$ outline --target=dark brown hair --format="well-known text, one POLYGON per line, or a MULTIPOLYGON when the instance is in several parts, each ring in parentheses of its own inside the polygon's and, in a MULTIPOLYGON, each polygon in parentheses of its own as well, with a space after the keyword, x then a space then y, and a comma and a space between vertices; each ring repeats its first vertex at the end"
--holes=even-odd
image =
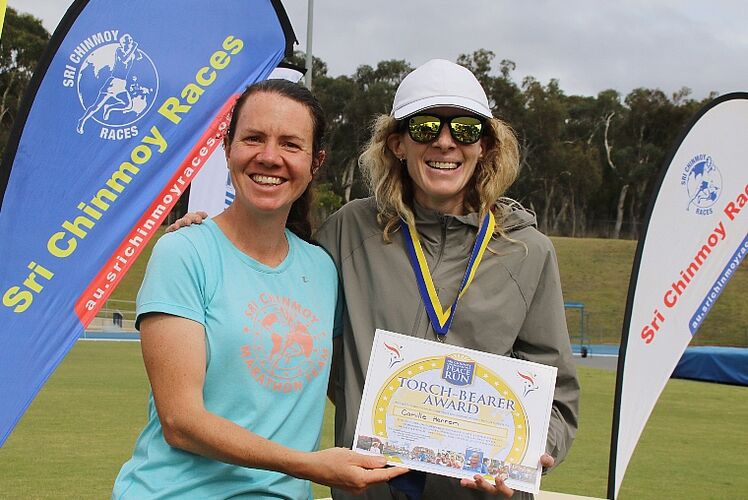
MULTIPOLYGON (((225 140, 227 144, 232 141, 235 133, 239 112, 244 104, 251 95, 262 92, 278 94, 301 104, 309 111, 313 127, 312 162, 316 161, 319 152, 323 150, 326 125, 326 119, 321 105, 308 89, 298 84, 282 79, 272 79, 259 82, 248 86, 235 103, 225 140)), ((311 241, 312 224, 310 219, 313 196, 312 181, 303 193, 292 205, 286 224, 287 228, 306 241, 311 241)))

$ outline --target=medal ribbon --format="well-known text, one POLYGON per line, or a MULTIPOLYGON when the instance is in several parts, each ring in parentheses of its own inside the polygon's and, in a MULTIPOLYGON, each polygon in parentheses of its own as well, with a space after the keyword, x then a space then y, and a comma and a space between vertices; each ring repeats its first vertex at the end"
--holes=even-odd
POLYGON ((494 231, 495 221, 493 214, 489 211, 482 221, 455 301, 448 309, 444 310, 437 294, 420 242, 416 228, 401 220, 401 226, 406 247, 415 276, 416 281, 428 315, 435 332, 439 335, 438 339, 443 340, 443 336, 447 334, 453 320, 458 301, 466 291, 471 283, 494 231))

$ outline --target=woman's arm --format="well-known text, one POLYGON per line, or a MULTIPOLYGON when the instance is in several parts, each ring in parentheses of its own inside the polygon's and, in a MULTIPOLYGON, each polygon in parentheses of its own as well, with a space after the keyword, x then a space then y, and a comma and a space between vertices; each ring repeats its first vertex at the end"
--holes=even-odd
POLYGON ((380 469, 387 463, 383 457, 361 455, 343 448, 335 448, 314 452, 302 452, 275 443, 205 409, 202 395, 205 375, 206 357, 203 326, 191 320, 161 313, 152 313, 143 317, 140 323, 142 352, 165 439, 170 446, 217 460, 242 466, 272 470, 335 487, 358 492, 374 483, 388 480, 407 471, 399 468, 380 469))
POLYGON ((571 351, 560 284, 560 279, 555 252, 549 242, 548 247, 543 252, 538 276, 525 319, 518 338, 514 346, 514 354, 519 358, 557 367, 557 375, 546 446, 546 453, 555 459, 550 466, 543 464, 547 468, 561 463, 570 449, 578 428, 579 385, 576 375, 576 370, 571 351))

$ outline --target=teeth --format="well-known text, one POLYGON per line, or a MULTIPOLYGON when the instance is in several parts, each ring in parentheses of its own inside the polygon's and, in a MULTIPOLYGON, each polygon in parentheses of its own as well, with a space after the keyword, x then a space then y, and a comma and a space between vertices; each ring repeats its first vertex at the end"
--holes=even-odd
POLYGON ((266 185, 278 185, 282 183, 283 179, 276 177, 257 174, 252 174, 251 178, 255 183, 266 185))
POLYGON ((427 164, 432 168, 446 170, 450 170, 458 168, 460 164, 453 162, 446 162, 432 161, 428 161, 427 164))

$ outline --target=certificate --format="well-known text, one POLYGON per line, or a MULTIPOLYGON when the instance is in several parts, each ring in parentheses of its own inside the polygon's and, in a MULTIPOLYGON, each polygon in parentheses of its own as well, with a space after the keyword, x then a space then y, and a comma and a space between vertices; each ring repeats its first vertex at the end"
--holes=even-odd
POLYGON ((356 452, 385 455, 389 464, 457 478, 472 478, 477 472, 489 480, 500 476, 511 489, 538 493, 542 469, 539 460, 545 449, 557 369, 553 367, 412 337, 377 329, 369 363, 353 446, 356 452))

